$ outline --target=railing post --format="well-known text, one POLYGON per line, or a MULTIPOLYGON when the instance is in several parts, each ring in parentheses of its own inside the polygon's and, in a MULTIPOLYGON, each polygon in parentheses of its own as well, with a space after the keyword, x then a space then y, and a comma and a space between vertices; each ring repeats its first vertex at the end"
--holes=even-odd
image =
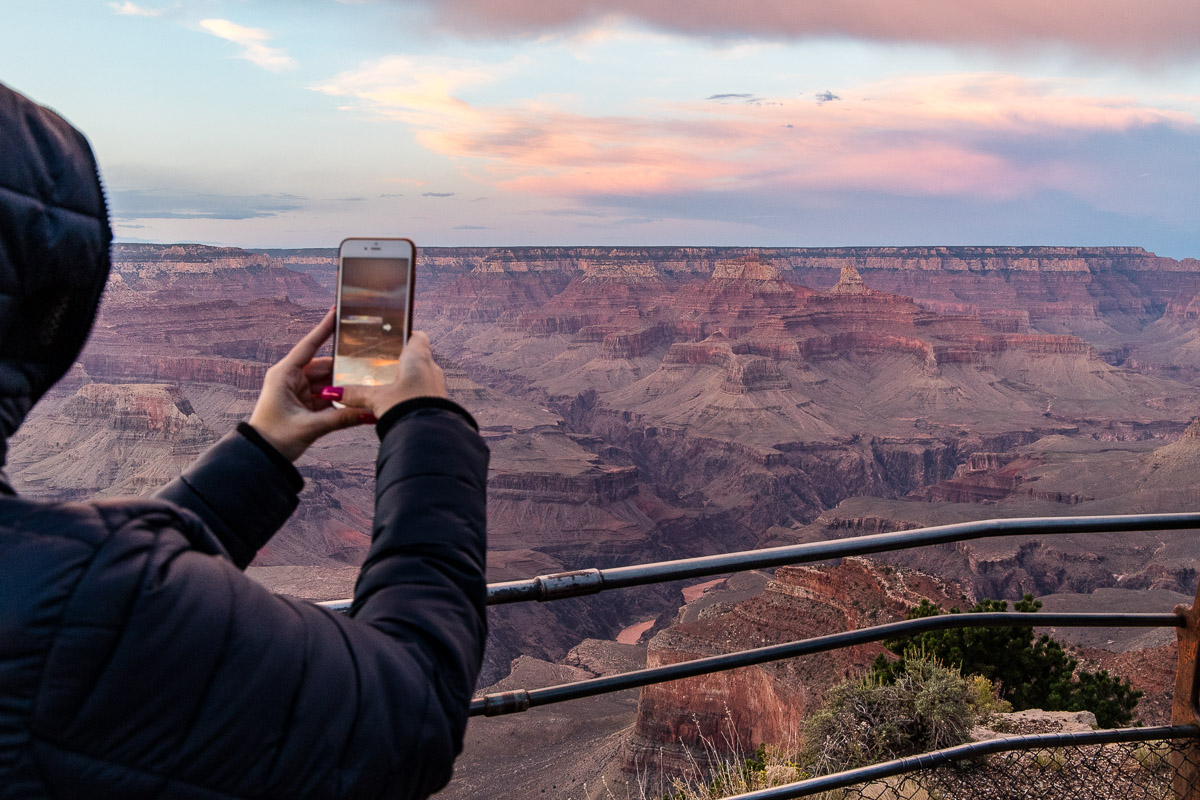
MULTIPOLYGON (((1200 722, 1200 714, 1197 707, 1197 659, 1200 648, 1200 588, 1192 606, 1179 605, 1173 610, 1183 618, 1186 624, 1177 629, 1178 657, 1177 670, 1172 709, 1172 724, 1186 725, 1200 722)), ((1193 740, 1171 752, 1170 761, 1175 772, 1172 782, 1172 797, 1176 800, 1200 800, 1200 740, 1193 740)))

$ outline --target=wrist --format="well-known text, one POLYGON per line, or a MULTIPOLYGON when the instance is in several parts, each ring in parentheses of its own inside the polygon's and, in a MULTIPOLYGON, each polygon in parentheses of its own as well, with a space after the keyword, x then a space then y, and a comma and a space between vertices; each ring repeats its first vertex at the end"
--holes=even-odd
POLYGON ((478 431, 478 425, 470 413, 457 403, 443 396, 431 396, 411 397, 392 405, 380 416, 376 425, 376 432, 380 439, 405 416, 424 409, 438 409, 453 412, 461 416, 472 429, 478 431))
POLYGON ((298 493, 303 489, 304 481, 292 462, 279 451, 272 443, 265 439, 259 431, 247 422, 242 421, 238 424, 236 429, 239 434, 253 445, 268 458, 285 478, 293 490, 298 493))
POLYGON ((373 398, 370 409, 377 419, 381 419, 387 414, 397 407, 405 407, 415 402, 429 399, 440 400, 447 400, 446 395, 433 392, 424 393, 412 390, 397 394, 392 394, 377 398, 373 398))
POLYGON ((271 430, 271 426, 263 424, 252 415, 246 425, 266 443, 272 447, 276 452, 290 463, 294 463, 303 453, 306 448, 294 441, 288 439, 271 430))

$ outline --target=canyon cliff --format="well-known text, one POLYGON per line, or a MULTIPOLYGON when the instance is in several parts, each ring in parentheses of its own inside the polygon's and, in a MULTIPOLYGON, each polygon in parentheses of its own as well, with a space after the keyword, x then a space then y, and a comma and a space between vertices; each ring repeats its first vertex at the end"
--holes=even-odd
MULTIPOLYGON (((803 718, 819 706, 827 690, 850 675, 861 674, 884 648, 879 644, 868 644, 645 687, 641 692, 635 724, 626 748, 626 770, 635 773, 652 768, 670 773, 682 771, 694 762, 736 751, 750 752, 761 743, 795 746, 803 718)), ((924 598, 946 607, 963 604, 968 599, 958 587, 916 570, 887 568, 865 559, 845 559, 837 566, 779 567, 763 593, 737 604, 712 604, 690 621, 682 621, 656 634, 648 643, 647 666, 654 667, 755 647, 762 647, 897 621, 924 598)))
MULTIPOLYGON (((1200 261, 1163 259, 1137 248, 1011 247, 833 248, 425 248, 419 258, 415 320, 430 334, 453 396, 474 412, 491 449, 489 578, 495 581, 575 568, 632 563, 991 516, 1193 509, 1198 475, 1186 427, 1200 409, 1200 261)), ((10 452, 10 470, 20 492, 49 499, 150 491, 250 412, 265 369, 315 323, 333 300, 334 251, 252 251, 191 245, 116 245, 113 272, 92 338, 71 375, 40 404, 10 452)), ((889 556, 888 561, 952 580, 979 596, 1151 587, 1191 593, 1200 567, 1184 533, 1149 537, 1032 537, 889 556)), ((299 511, 259 556, 254 575, 315 600, 347 596, 367 547, 372 505, 374 433, 361 429, 328 437, 299 462, 307 484, 299 511)), ((609 639, 633 624, 654 620, 655 659, 705 650, 698 633, 666 632, 678 604, 677 586, 493 610, 484 683, 501 679, 519 654, 558 662, 585 637, 609 639)), ((760 693, 806 709, 807 694, 759 670, 760 693)), ((683 724, 666 711, 638 732, 644 742, 679 733, 683 724)), ((781 730, 795 720, 782 716, 768 723, 781 730)), ((848 624, 845 610, 825 612, 848 624)))

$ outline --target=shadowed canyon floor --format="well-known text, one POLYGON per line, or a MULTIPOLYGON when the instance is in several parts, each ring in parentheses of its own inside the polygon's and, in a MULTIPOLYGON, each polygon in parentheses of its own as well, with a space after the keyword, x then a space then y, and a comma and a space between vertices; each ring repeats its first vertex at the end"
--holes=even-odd
MULTIPOLYGON (((452 394, 476 415, 493 454, 489 478, 490 580, 501 580, 581 567, 622 564, 990 517, 1192 510, 1197 506, 1200 394, 1200 261, 1158 258, 1137 248, 434 248, 421 252, 415 324, 429 332, 452 394)), ((20 492, 60 499, 153 491, 250 411, 265 369, 318 320, 333 298, 334 251, 249 251, 193 245, 119 245, 100 318, 78 365, 42 403, 12 444, 8 465, 20 492)), ((734 649, 830 626, 854 624, 838 598, 827 597, 792 630, 766 611, 791 572, 747 578, 682 598, 677 585, 493 610, 483 685, 595 675, 604 645, 592 645, 583 667, 578 650, 585 639, 608 642, 634 664, 648 641, 651 661, 734 649)), ((1084 595, 1083 605, 1155 602, 1194 594, 1200 563, 1192 532, 1130 536, 1016 537, 879 557, 971 596, 1084 595)), ((463 768, 448 797, 497 796, 473 771, 527 751, 530 767, 520 795, 594 793, 597 777, 617 782, 640 753, 677 748, 662 758, 684 758, 694 689, 671 684, 636 696, 590 701, 531 719, 473 721, 463 768), (531 724, 562 747, 496 747, 531 724), (585 750, 569 793, 552 780, 552 763, 585 750)), ((348 596, 367 546, 372 504, 374 433, 360 428, 321 441, 298 465, 307 482, 300 510, 250 570, 277 591, 318 600, 348 596)), ((784 694, 791 717, 754 713, 738 723, 750 739, 778 734, 852 663, 821 669, 742 670, 703 690, 776 708, 784 694)), ((1170 644, 1103 633, 1077 643, 1091 660, 1158 686, 1170 644)), ((892 598, 877 613, 902 616, 904 603, 892 598)))

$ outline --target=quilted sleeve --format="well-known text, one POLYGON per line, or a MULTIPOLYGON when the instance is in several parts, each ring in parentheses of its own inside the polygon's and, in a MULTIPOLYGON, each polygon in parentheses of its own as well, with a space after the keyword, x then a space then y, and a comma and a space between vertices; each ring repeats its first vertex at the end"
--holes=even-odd
POLYGON ((249 426, 244 423, 211 447, 178 478, 157 492, 156 498, 169 501, 199 516, 224 547, 238 568, 245 568, 253 559, 257 552, 278 530, 296 508, 303 481, 295 467, 274 450, 249 426))
POLYGON ((138 800, 163 797, 230 798, 424 798, 447 783, 461 742, 483 649, 486 448, 475 432, 455 413, 431 409, 408 414, 388 432, 380 452, 375 540, 358 585, 353 618, 270 594, 225 560, 195 548, 197 520, 164 504, 124 522, 106 541, 74 593, 45 676, 39 708, 37 752, 57 796, 138 800))

